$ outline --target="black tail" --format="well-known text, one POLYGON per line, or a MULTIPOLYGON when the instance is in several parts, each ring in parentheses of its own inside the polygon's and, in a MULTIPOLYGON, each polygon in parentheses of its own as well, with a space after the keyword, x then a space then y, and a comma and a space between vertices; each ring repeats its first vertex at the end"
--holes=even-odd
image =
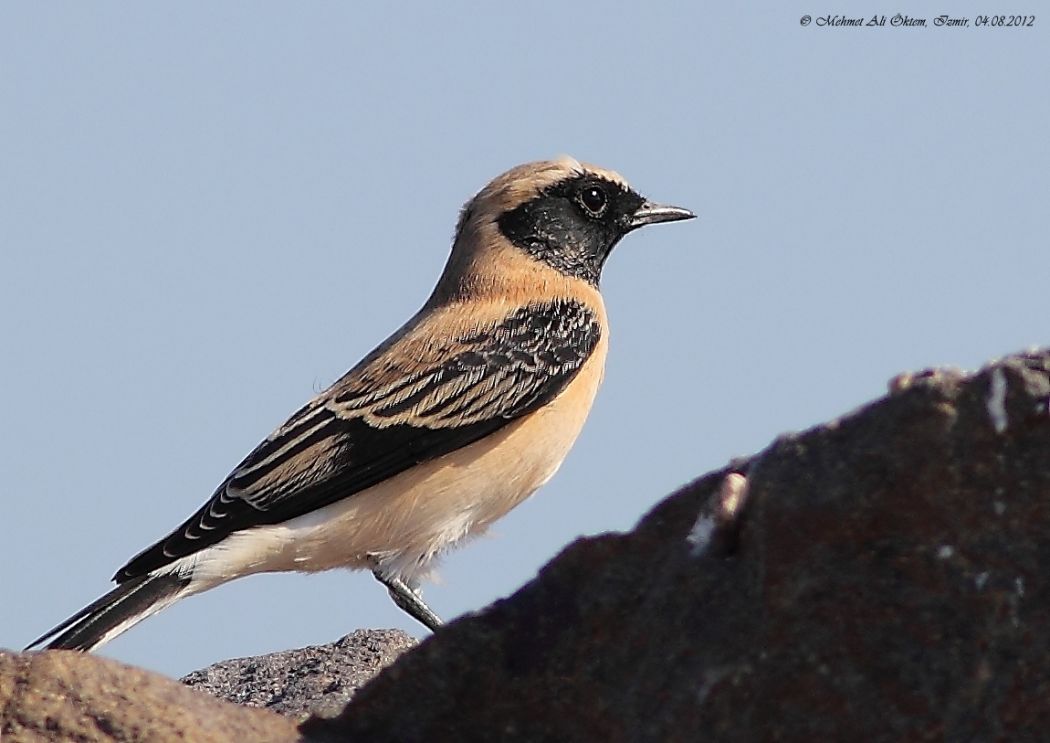
POLYGON ((169 605, 179 598, 190 579, 175 573, 165 573, 157 575, 147 575, 128 579, 109 592, 30 644, 28 650, 47 642, 45 649, 67 649, 89 651, 122 633, 138 622, 169 605))

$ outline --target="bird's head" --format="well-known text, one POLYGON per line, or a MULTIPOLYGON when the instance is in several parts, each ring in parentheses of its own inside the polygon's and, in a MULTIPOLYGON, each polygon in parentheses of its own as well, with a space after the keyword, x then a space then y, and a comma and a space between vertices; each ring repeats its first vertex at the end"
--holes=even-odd
POLYGON ((694 214, 687 209, 653 203, 632 189, 623 177, 612 171, 581 163, 569 156, 554 160, 535 162, 518 166, 495 178, 464 206, 460 216, 446 277, 468 274, 509 251, 525 257, 597 287, 605 261, 613 248, 627 233, 645 225, 694 218, 694 214))

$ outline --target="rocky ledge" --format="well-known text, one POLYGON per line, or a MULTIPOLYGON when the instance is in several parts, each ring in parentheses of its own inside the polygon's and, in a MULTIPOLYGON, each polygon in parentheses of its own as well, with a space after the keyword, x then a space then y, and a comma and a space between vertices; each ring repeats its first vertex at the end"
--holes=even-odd
POLYGON ((352 696, 364 671, 373 671, 409 644, 391 634, 359 633, 330 646, 241 661, 195 674, 187 680, 238 701, 279 709, 296 718, 224 702, 161 677, 106 660, 69 653, 0 654, 0 700, 3 740, 197 740, 506 741, 1001 740, 1035 739, 1050 727, 1050 471, 1050 351, 1001 359, 974 374, 934 371, 897 377, 886 397, 837 421, 776 440, 766 451, 699 479, 657 505, 632 532, 577 540, 512 597, 451 624, 395 661, 352 696))

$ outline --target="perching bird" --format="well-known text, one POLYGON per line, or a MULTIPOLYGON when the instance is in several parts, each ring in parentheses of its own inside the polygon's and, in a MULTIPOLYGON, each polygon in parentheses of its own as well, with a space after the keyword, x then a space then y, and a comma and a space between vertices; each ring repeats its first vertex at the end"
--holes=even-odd
POLYGON ((164 539, 134 557, 114 577, 117 587, 32 643, 50 648, 92 650, 176 601, 248 574, 277 571, 317 571, 340 567, 372 570, 399 606, 432 630, 442 623, 422 600, 418 587, 433 559, 469 535, 477 534, 529 496, 555 473, 580 431, 603 376, 609 334, 598 280, 609 253, 624 235, 644 225, 693 218, 690 210, 648 202, 615 173, 567 157, 517 166, 492 181, 462 208, 449 260, 430 298, 415 316, 330 387, 311 400, 247 456, 200 509, 164 539))

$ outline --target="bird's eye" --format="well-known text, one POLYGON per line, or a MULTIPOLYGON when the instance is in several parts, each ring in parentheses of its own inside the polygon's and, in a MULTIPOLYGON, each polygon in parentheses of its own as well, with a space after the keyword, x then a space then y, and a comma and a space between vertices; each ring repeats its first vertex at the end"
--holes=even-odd
POLYGON ((596 217, 601 215, 606 209, 608 202, 608 198, 605 190, 598 186, 594 185, 589 185, 580 190, 578 197, 579 202, 590 215, 596 217))

